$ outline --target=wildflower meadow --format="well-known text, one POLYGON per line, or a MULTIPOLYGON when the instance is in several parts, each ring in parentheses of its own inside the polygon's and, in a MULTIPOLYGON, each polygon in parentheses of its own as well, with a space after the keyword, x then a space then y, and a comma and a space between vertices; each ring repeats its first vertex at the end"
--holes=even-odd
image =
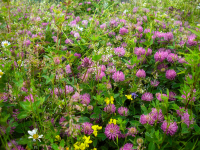
POLYGON ((200 150, 200 2, 196 0, 94 0, 88 1, 84 0, 0 0, 0 150, 127 150, 200 150))

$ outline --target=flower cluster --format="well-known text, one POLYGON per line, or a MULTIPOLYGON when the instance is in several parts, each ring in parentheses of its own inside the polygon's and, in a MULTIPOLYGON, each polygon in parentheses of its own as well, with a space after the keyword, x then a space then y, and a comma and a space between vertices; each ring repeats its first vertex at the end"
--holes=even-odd
POLYGON ((92 143, 92 140, 90 140, 90 136, 86 137, 88 136, 85 136, 81 139, 85 142, 79 142, 79 141, 74 144, 74 149, 77 150, 84 150, 88 148, 90 146, 88 145, 92 143))
POLYGON ((161 128, 165 134, 169 135, 170 134, 172 136, 177 132, 178 128, 177 123, 175 122, 167 122, 166 120, 162 123, 161 128))
POLYGON ((103 129, 102 128, 102 126, 94 125, 92 127, 93 131, 94 129, 93 133, 96 138, 98 131, 99 130, 103 129))
POLYGON ((144 114, 140 116, 140 123, 142 124, 146 124, 153 125, 155 122, 156 120, 158 123, 163 121, 164 117, 162 113, 162 111, 160 108, 159 112, 156 108, 152 108, 152 110, 149 114, 145 115, 144 114))
POLYGON ((112 104, 114 104, 114 99, 112 95, 109 100, 108 96, 105 100, 105 101, 107 105, 112 104))

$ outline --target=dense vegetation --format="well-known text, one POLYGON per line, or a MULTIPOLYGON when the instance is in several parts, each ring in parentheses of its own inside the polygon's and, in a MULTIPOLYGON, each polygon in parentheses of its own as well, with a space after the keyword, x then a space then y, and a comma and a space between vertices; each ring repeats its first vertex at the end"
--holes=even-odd
POLYGON ((0 4, 0 62, 0 150, 15 150, 36 149, 53 150, 130 150, 134 149, 141 150, 145 149, 152 150, 200 150, 200 145, 200 47, 200 4, 189 0, 165 1, 152 0, 130 1, 126 3, 115 0, 93 0, 89 1, 77 0, 65 0, 61 2, 53 1, 22 1, 2 0, 0 4))

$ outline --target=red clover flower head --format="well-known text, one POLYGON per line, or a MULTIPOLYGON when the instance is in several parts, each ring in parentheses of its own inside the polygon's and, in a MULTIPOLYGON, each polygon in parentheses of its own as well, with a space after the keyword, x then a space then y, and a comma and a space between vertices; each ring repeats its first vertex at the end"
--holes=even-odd
POLYGON ((161 95, 167 97, 167 95, 166 94, 156 93, 156 97, 159 101, 163 101, 163 98, 162 100, 161 95))
POLYGON ((104 108, 105 113, 106 112, 109 113, 114 114, 116 110, 116 108, 114 104, 110 104, 108 105, 104 108))
POLYGON ((143 113, 140 117, 140 123, 143 124, 147 124, 148 122, 149 125, 153 125, 155 121, 155 120, 152 115, 153 114, 149 114, 145 115, 143 113))
POLYGON ((128 108, 124 107, 119 107, 118 109, 118 113, 122 116, 128 116, 128 108))
POLYGON ((121 29, 120 27, 119 34, 123 35, 127 33, 128 33, 128 29, 127 29, 123 27, 121 29))
POLYGON ((162 62, 167 58, 168 54, 168 53, 163 51, 159 51, 154 54, 154 58, 156 62, 158 61, 162 62))
POLYGON ((68 74, 72 73, 70 65, 68 64, 65 69, 66 69, 66 73, 68 74))
POLYGON ((170 93, 169 91, 169 100, 173 101, 177 99, 173 97, 176 96, 176 93, 175 93, 171 91, 170 93))
POLYGON ((191 120, 190 118, 190 114, 189 116, 188 112, 185 112, 185 114, 184 112, 182 116, 181 114, 181 119, 187 126, 188 128, 189 126, 189 125, 194 123, 194 119, 193 116, 191 120))
POLYGON ((121 133, 119 129, 121 128, 116 124, 116 125, 112 123, 113 124, 107 124, 105 130, 105 132, 104 132, 107 138, 114 140, 118 137, 119 137, 120 133, 121 133))
POLYGON ((178 55, 173 53, 170 53, 167 58, 167 61, 171 63, 173 63, 177 61, 178 59, 178 55))
POLYGON ((157 69, 161 71, 161 72, 165 72, 168 68, 169 67, 165 64, 163 63, 159 65, 158 65, 157 69))
POLYGON ((172 32, 168 32, 164 34, 164 40, 169 41, 173 39, 173 33, 172 32))
POLYGON ((146 77, 146 73, 143 69, 139 69, 136 74, 137 77, 140 78, 145 78, 146 77))
POLYGON ((153 94, 149 92, 147 92, 143 94, 141 98, 143 101, 152 101, 153 99, 153 94))
POLYGON ((103 77, 106 76, 104 72, 102 70, 100 73, 100 69, 97 75, 96 73, 96 80, 102 80, 103 77))
POLYGON ((120 57, 125 55, 125 51, 123 47, 116 47, 118 48, 114 48, 114 50, 115 54, 119 56, 120 57))
POLYGON ((134 52, 137 56, 144 55, 146 51, 144 48, 140 47, 138 48, 136 47, 134 51, 134 52))
POLYGON ((130 127, 132 128, 126 128, 128 129, 127 136, 130 136, 135 137, 135 136, 138 132, 136 128, 134 127, 130 127))
POLYGON ((154 81, 151 81, 151 85, 154 87, 157 87, 158 86, 160 82, 156 80, 152 80, 154 81))
POLYGON ((174 80, 177 74, 176 73, 172 68, 171 70, 167 70, 166 73, 166 78, 170 80, 174 80))
POLYGON ((72 93, 74 90, 72 86, 70 86, 66 85, 65 88, 65 93, 68 94, 72 93))
POLYGON ((172 122, 168 123, 166 120, 162 123, 161 128, 165 134, 166 133, 168 136, 170 134, 172 136, 177 132, 178 128, 177 123, 176 122, 172 122))
POLYGON ((81 66, 84 67, 90 67, 91 66, 93 62, 91 61, 93 60, 86 57, 83 59, 82 58, 82 62, 81 66))
POLYGON ((82 97, 80 98, 81 100, 82 105, 83 104, 87 104, 87 106, 90 102, 90 95, 87 93, 84 94, 80 96, 82 97))
POLYGON ((154 119, 158 121, 158 123, 161 122, 163 122, 164 118, 163 113, 162 115, 162 110, 160 109, 158 113, 158 110, 156 108, 152 108, 151 114, 154 119))
MULTIPOLYGON (((126 143, 122 148, 121 146, 120 150, 133 150, 133 144, 131 143, 126 143)), ((134 150, 135 150, 135 149, 134 148, 134 150)))
POLYGON ((122 73, 124 72, 118 71, 116 72, 112 75, 112 79, 116 82, 124 81, 125 79, 125 75, 122 73))
POLYGON ((84 124, 83 122, 82 128, 82 132, 85 132, 83 133, 89 135, 93 133, 92 125, 94 124, 87 122, 85 122, 84 124))

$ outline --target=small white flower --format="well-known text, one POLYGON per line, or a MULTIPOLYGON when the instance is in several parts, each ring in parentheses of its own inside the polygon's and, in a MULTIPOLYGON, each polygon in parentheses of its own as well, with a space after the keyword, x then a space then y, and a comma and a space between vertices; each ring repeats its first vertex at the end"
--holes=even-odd
POLYGON ((1 68, 0 71, 0 79, 4 73, 5 72, 2 72, 1 68))
POLYGON ((125 15, 128 11, 129 10, 124 10, 123 14, 124 13, 125 15))
POLYGON ((83 31, 83 28, 82 28, 78 26, 77 27, 78 30, 83 31))
POLYGON ((37 138, 41 143, 40 138, 44 137, 42 136, 44 135, 38 135, 37 132, 38 129, 34 128, 32 131, 28 131, 28 133, 32 136, 27 137, 29 138, 33 138, 33 141, 36 141, 37 138))
POLYGON ((4 48, 10 45, 10 42, 6 41, 3 41, 1 44, 3 48, 4 46, 4 48))

